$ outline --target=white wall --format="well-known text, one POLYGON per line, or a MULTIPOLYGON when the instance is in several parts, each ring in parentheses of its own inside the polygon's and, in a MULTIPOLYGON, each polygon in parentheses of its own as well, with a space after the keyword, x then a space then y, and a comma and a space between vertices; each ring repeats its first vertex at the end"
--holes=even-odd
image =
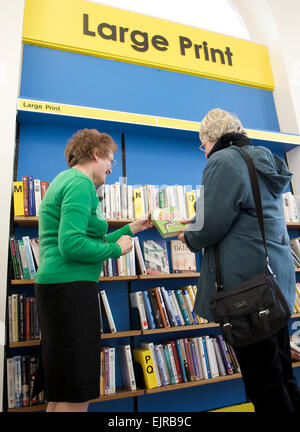
POLYGON ((0 411, 2 411, 3 401, 3 383, 4 361, 5 329, 5 317, 7 282, 7 271, 9 227, 12 183, 15 142, 16 106, 18 94, 20 70, 21 58, 21 46, 24 5, 25 0, 16 0, 10 1, 4 0, 0 0, 0 38, 1 42, 0 61, 0 96, 1 100, 0 109, 0 117, 1 121, 0 134, 0 200, 1 204, 0 219, 0 327, 0 411))
MULTIPOLYGON (((275 83, 274 98, 280 129, 281 132, 300 134, 300 28, 299 24, 300 12, 300 0, 231 0, 232 4, 239 13, 248 29, 251 39, 254 42, 266 45, 268 49, 275 83)), ((290 169, 294 175, 292 181, 293 190, 295 194, 300 194, 300 147, 298 147, 287 153, 287 161, 290 169)))

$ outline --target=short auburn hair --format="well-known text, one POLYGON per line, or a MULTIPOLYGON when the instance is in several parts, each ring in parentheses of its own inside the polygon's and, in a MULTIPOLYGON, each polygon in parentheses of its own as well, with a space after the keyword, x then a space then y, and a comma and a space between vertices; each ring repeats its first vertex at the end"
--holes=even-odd
POLYGON ((85 128, 85 129, 77 131, 69 140, 65 149, 65 155, 67 163, 70 168, 79 163, 87 162, 93 160, 93 155, 95 148, 97 151, 97 156, 104 158, 108 156, 110 152, 115 153, 118 148, 112 137, 105 133, 101 133, 95 129, 89 129, 85 128))

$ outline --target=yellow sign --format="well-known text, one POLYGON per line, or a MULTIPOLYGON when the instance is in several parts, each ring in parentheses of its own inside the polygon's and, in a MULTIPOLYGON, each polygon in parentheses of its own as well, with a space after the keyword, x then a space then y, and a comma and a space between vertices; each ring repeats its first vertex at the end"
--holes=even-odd
POLYGON ((26 0, 25 6, 23 32, 23 43, 42 46, 144 65, 236 83, 272 90, 275 88, 267 50, 264 46, 240 39, 134 13, 83 0, 26 0))

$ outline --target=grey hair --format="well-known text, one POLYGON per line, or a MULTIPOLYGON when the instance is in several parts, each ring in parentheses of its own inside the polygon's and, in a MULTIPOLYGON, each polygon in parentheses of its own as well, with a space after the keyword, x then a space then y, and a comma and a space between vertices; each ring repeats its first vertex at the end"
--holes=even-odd
POLYGON ((218 108, 210 110, 202 120, 200 125, 199 136, 201 141, 204 139, 213 142, 217 141, 221 136, 227 133, 233 132, 240 133, 246 135, 246 133, 243 127, 241 122, 237 116, 218 108))

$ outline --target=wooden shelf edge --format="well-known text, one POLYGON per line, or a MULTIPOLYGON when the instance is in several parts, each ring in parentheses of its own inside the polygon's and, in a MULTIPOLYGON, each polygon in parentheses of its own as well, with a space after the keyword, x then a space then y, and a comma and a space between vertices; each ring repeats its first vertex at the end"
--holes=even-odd
POLYGON ((141 330, 130 330, 126 331, 122 331, 113 333, 102 333, 101 335, 101 339, 107 339, 118 338, 136 336, 140 336, 141 334, 141 330))
POLYGON ((298 222, 288 222, 287 224, 287 228, 290 229, 300 229, 300 223, 298 222))
POLYGON ((204 323, 206 324, 190 325, 180 326, 164 328, 150 329, 141 330, 143 336, 144 335, 154 334, 163 333, 170 333, 184 331, 195 330, 199 330, 207 328, 212 328, 219 327, 219 324, 215 323, 204 323))
POLYGON ((40 340, 29 340, 31 341, 14 342, 10 342, 9 344, 9 348, 24 348, 34 346, 39 346, 40 344, 40 340))
POLYGON ((198 278, 200 275, 200 273, 196 272, 187 272, 185 273, 177 273, 163 274, 165 273, 159 274, 147 274, 139 275, 138 274, 137 279, 141 280, 154 279, 167 279, 186 278, 198 278))
MULTIPOLYGON (((90 403, 94 403, 103 402, 110 400, 114 400, 118 399, 135 397, 139 396, 143 396, 145 394, 145 390, 143 389, 138 389, 134 391, 128 390, 124 388, 118 388, 116 392, 116 393, 111 394, 107 395, 101 395, 99 398, 91 400, 90 403)), ((46 410, 47 404, 48 403, 44 403, 44 404, 37 405, 29 407, 16 408, 12 408, 8 409, 8 412, 34 412, 46 410)))
POLYGON ((145 394, 151 394, 169 391, 171 391, 183 389, 193 387, 209 384, 225 381, 242 378, 242 377, 241 373, 234 373, 236 374, 229 375, 213 378, 203 380, 177 384, 168 385, 163 387, 159 387, 151 389, 145 389, 145 394))

